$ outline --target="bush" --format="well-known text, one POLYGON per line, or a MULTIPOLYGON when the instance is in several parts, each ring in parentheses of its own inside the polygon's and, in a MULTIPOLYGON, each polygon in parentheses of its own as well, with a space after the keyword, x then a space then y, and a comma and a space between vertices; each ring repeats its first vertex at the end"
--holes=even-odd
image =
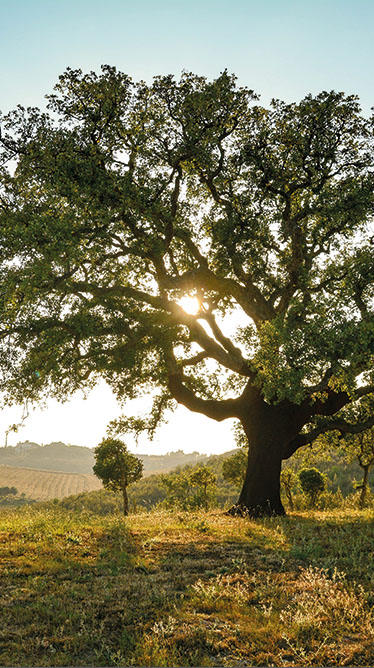
POLYGON ((199 508, 207 508, 215 502, 216 477, 212 471, 206 466, 199 466, 192 468, 187 467, 182 470, 169 473, 160 476, 160 481, 166 491, 166 495, 162 505, 168 508, 176 507, 182 510, 193 510, 199 508))
POLYGON ((321 494, 326 488, 326 476, 317 469, 313 467, 306 469, 302 469, 299 473, 299 479, 301 488, 303 492, 309 499, 310 507, 315 508, 318 499, 321 494))
POLYGON ((0 497, 6 497, 12 495, 12 496, 17 495, 18 491, 16 487, 12 487, 5 486, 1 487, 0 488, 0 497))
POLYGON ((122 512, 122 505, 123 503, 121 493, 103 489, 90 492, 83 492, 79 494, 66 497, 60 500, 54 500, 54 505, 70 510, 78 512, 84 511, 88 511, 101 516, 122 512))

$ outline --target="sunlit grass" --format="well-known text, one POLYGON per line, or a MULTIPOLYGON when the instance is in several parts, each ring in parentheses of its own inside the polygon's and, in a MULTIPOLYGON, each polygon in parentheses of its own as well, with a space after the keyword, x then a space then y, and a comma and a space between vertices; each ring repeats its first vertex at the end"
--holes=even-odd
POLYGON ((372 510, 361 511, 300 512, 281 518, 254 520, 228 517, 219 511, 193 513, 157 511, 131 516, 125 520, 117 514, 104 517, 52 508, 32 507, 0 512, 0 541, 2 610, 0 664, 6 666, 80 666, 215 666, 272 665, 276 666, 349 665, 374 665, 373 583, 374 579, 374 516, 372 510))

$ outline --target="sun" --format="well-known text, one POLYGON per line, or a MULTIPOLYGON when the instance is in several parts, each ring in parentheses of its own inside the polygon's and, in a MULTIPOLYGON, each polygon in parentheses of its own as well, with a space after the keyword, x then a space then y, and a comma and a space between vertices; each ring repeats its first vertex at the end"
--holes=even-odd
POLYGON ((178 300, 178 303, 185 312, 191 315, 196 315, 199 311, 201 306, 199 301, 197 297, 193 296, 185 296, 178 300))

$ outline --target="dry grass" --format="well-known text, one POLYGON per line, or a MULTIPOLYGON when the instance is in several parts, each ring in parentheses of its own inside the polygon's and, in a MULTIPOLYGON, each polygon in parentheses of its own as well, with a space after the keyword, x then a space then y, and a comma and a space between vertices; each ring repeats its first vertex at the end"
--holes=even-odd
POLYGON ((46 501, 55 498, 63 498, 70 495, 102 489, 102 485, 96 476, 88 474, 83 474, 45 471, 32 469, 6 466, 0 466, 0 487, 5 486, 13 486, 17 488, 19 494, 24 494, 29 499, 42 501, 46 501))
POLYGON ((2 616, 0 664, 26 666, 262 666, 366 666, 374 664, 373 581, 374 516, 371 511, 299 513, 283 518, 252 520, 227 517, 220 512, 181 513, 155 512, 132 516, 125 520, 114 516, 103 518, 32 507, 18 511, 2 512, 0 516, 2 616))

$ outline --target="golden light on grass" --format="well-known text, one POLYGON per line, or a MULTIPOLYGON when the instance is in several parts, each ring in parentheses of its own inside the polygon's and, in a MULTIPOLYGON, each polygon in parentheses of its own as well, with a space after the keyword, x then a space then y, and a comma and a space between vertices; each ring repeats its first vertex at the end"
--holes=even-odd
POLYGON ((0 511, 0 553, 3 563, 2 584, 5 600, 0 665, 28 665, 61 666, 67 665, 212 666, 271 665, 275 666, 346 665, 374 665, 374 621, 372 603, 373 562, 369 559, 374 539, 373 509, 297 512, 283 518, 246 519, 227 517, 221 510, 188 512, 160 510, 130 515, 125 521, 119 513, 96 514, 82 508, 83 499, 81 494, 75 498, 76 507, 67 511, 62 502, 0 511))

